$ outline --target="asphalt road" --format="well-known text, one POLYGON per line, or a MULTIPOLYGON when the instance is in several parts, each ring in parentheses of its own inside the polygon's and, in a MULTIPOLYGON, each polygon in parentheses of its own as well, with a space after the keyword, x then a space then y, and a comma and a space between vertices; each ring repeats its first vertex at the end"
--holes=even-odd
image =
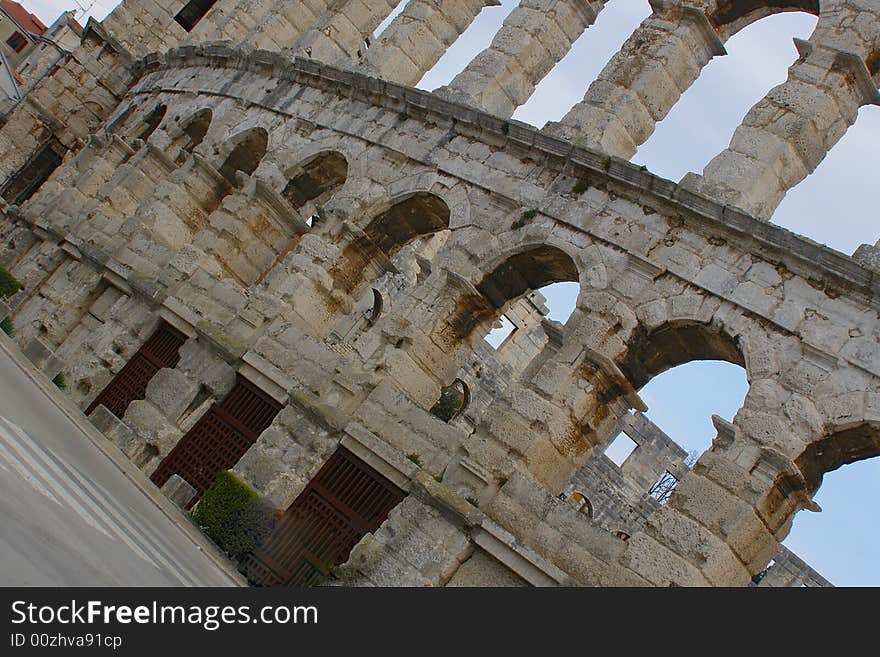
POLYGON ((0 586, 230 586, 236 583, 216 565, 83 434, 16 365, 6 352, 0 349, 0 586))

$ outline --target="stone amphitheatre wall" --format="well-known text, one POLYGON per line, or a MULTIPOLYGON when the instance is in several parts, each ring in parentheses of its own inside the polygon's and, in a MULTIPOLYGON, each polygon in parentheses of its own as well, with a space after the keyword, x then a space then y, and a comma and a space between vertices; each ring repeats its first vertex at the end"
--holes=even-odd
MULTIPOLYGON (((491 46, 445 88, 433 94, 410 88, 488 2, 412 1, 370 47, 364 40, 393 9, 384 2, 291 2, 290 12, 220 0, 189 33, 177 29, 175 6, 127 1, 90 32, 115 64, 107 74, 132 83, 79 128, 64 160, 29 198, 4 206, 0 259, 26 286, 11 301, 20 343, 38 342, 64 362, 70 393, 103 431, 149 474, 160 473, 196 425, 244 379, 280 410, 229 466, 282 509, 294 503, 340 445, 407 495, 376 531, 365 533, 336 575, 348 584, 747 585, 775 557, 797 511, 810 508, 824 472, 880 453, 880 277, 865 246, 858 261, 766 222, 783 193, 808 174, 854 120, 858 106, 875 101, 880 4, 873 2, 823 2, 817 29, 784 82, 749 114, 727 151, 678 185, 625 161, 734 31, 775 10, 818 10, 813 2, 653 2, 654 11, 567 117, 542 131, 507 118, 595 18, 603 2, 523 2, 510 15, 491 46), (624 542, 559 498, 577 471, 613 437, 619 421, 631 410, 646 410, 637 390, 672 366, 701 359, 725 360, 745 367, 750 385, 743 407, 662 505, 624 542), (117 413, 91 405, 159 330, 178 336, 178 358, 142 380, 143 392, 117 413), (542 324, 533 291, 562 280, 580 286, 576 308, 564 327, 542 324), (502 314, 519 319, 521 331, 491 358, 503 361, 505 377, 476 377, 484 337, 502 314), (443 388, 458 380, 468 387, 469 407, 447 423, 431 411, 443 388)), ((9 114, 0 139, 46 118, 29 104, 9 114)))

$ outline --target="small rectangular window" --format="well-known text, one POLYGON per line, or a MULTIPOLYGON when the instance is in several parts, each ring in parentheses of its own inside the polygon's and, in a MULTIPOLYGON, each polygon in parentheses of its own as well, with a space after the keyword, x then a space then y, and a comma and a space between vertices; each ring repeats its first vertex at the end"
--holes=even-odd
POLYGON ((666 503, 679 481, 672 473, 665 471, 658 478, 649 491, 649 495, 662 504, 666 503))
POLYGON ((28 41, 20 32, 16 31, 7 39, 6 43, 17 53, 22 51, 27 45, 28 41))
POLYGON ((604 453, 614 464, 620 467, 638 447, 637 443, 625 433, 621 433, 609 444, 604 453))
POLYGON ((178 13, 173 19, 188 32, 192 30, 201 19, 205 16, 217 0, 190 0, 178 13))
POLYGON ((502 315, 499 319, 500 326, 492 329, 484 338, 495 350, 499 349, 504 342, 517 330, 516 326, 506 315, 502 315))

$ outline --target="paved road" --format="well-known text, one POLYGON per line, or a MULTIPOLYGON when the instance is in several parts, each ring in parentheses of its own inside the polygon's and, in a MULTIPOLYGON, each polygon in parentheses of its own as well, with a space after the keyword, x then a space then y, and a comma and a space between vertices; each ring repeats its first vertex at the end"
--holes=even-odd
POLYGON ((235 583, 166 516, 74 425, 16 365, 6 352, 0 349, 0 586, 36 585, 59 586, 227 586, 235 583))

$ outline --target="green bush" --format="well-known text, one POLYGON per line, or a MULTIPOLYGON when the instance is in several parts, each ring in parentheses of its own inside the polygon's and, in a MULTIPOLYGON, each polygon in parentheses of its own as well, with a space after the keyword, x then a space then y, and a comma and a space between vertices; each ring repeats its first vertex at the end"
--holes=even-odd
POLYGON ((0 298, 7 298, 15 294, 23 285, 7 270, 4 267, 0 266, 0 298))
POLYGON ((201 498, 193 514, 193 519, 207 535, 232 558, 239 559, 254 551, 268 535, 274 527, 279 513, 270 502, 261 496, 251 487, 229 471, 221 471, 208 489, 201 498))
POLYGON ((464 400, 463 394, 453 385, 442 388, 440 397, 430 411, 434 415, 446 422, 450 421, 456 416, 463 406, 464 400))
POLYGON ((52 383, 56 385, 60 390, 65 390, 67 386, 66 378, 63 372, 58 372, 54 378, 52 379, 52 383))
POLYGON ((14 329, 13 322, 11 316, 8 316, 0 320, 0 329, 10 337, 14 335, 14 329))

